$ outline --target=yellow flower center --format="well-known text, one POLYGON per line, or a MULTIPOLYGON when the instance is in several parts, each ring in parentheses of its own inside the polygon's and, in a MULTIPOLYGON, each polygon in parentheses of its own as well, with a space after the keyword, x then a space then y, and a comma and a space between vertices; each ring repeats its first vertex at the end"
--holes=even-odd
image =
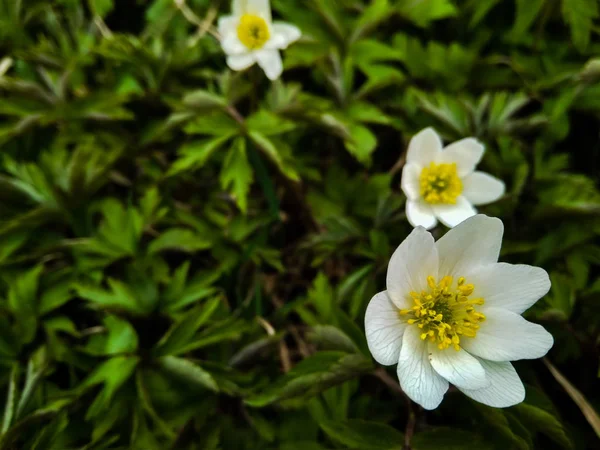
POLYGON ((422 340, 428 340, 436 344, 440 350, 446 349, 452 345, 456 351, 460 350, 460 342, 463 337, 474 338, 479 328, 479 323, 485 321, 485 315, 476 311, 475 305, 484 305, 484 298, 468 299, 474 289, 473 284, 465 284, 464 276, 459 278, 455 287, 453 288, 453 276, 444 276, 438 284, 433 276, 427 278, 429 291, 420 293, 412 292, 410 293, 415 305, 409 309, 400 310, 399 314, 402 316, 409 315, 408 323, 418 326, 421 330, 420 336, 422 340))
POLYGON ((440 164, 436 164, 432 162, 429 167, 423 168, 420 177, 420 191, 421 195, 426 202, 432 204, 455 204, 458 196, 462 193, 463 187, 462 182, 457 173, 457 167, 455 163, 449 164, 444 163, 440 164))
POLYGON ((250 14, 244 14, 240 19, 237 29, 238 38, 246 47, 252 50, 256 50, 262 48, 269 39, 270 37, 270 32, 266 21, 262 18, 258 16, 250 14))

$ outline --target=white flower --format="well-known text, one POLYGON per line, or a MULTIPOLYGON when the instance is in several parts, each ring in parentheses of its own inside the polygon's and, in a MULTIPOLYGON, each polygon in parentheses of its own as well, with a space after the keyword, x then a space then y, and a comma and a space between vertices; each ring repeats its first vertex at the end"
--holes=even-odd
POLYGON ((499 219, 476 215, 449 231, 438 242, 422 227, 416 227, 391 257, 387 274, 387 290, 374 295, 368 306, 365 317, 365 327, 368 346, 375 360, 382 365, 396 365, 400 386, 411 399, 427 409, 434 409, 439 405, 450 383, 472 399, 493 407, 507 407, 522 402, 525 394, 522 382, 509 361, 539 358, 546 354, 553 344, 553 337, 541 326, 522 319, 521 314, 548 292, 550 285, 548 274, 541 268, 497 262, 501 245, 503 225, 499 219))
POLYGON ((282 23, 272 23, 271 10, 269 0, 232 0, 232 15, 219 18, 218 29, 221 39, 221 45, 227 56, 227 63, 230 68, 237 71, 246 69, 256 63, 262 68, 269 79, 274 80, 280 76, 283 69, 281 57, 279 51, 300 38, 301 34, 300 30, 293 25, 282 23))
POLYGON ((483 172, 473 171, 484 154, 484 146, 474 138, 466 138, 452 144, 443 149, 441 139, 434 129, 427 128, 415 135, 410 142, 401 180, 401 187, 407 198, 406 207, 406 214, 411 225, 431 229, 436 225, 438 219, 445 225, 451 228, 477 213, 474 206, 493 202, 504 194, 505 186, 502 181, 483 172))

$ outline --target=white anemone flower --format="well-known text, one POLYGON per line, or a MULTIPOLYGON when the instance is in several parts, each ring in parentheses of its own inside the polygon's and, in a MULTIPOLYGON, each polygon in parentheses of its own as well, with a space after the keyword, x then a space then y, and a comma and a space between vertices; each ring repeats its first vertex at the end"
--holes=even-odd
POLYGON ((433 128, 426 128, 411 139, 407 153, 405 165, 402 172, 401 187, 407 198, 406 213, 408 221, 414 226, 422 226, 427 229, 435 227, 439 219, 444 225, 451 228, 477 213, 473 205, 481 205, 493 202, 504 194, 505 186, 502 181, 486 173, 474 170, 484 154, 484 146, 474 138, 465 138, 444 148, 440 138, 433 128))
POLYGON ((289 24, 272 22, 271 9, 269 0, 232 0, 232 15, 219 18, 218 27, 222 47, 227 56, 227 64, 233 70, 238 71, 246 69, 256 63, 262 68, 269 79, 275 80, 282 74, 283 66, 279 50, 287 48, 287 46, 300 38, 302 32, 296 27, 289 24))
POLYGON ((415 228, 390 258, 387 275, 387 290, 374 295, 367 308, 365 318, 365 328, 368 346, 375 360, 382 365, 396 365, 399 383, 406 395, 426 409, 434 409, 440 404, 451 383, 472 399, 493 407, 508 407, 522 402, 525 395, 524 386, 510 361, 539 358, 545 355, 553 345, 553 337, 541 326, 525 320, 521 314, 547 293, 550 287, 549 275, 541 268, 497 262, 501 245, 504 224, 498 219, 477 214, 449 231, 438 242, 422 227, 415 228))

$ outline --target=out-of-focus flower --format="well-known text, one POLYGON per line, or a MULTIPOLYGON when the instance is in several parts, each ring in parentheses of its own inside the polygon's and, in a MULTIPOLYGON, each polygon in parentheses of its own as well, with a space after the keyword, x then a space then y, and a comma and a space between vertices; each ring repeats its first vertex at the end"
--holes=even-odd
POLYGON ((452 227, 477 213, 473 205, 480 205, 493 202, 504 194, 505 186, 502 181, 486 173, 474 170, 484 154, 484 146, 474 138, 463 139, 443 148, 441 139, 434 129, 426 128, 413 137, 408 148, 406 162, 402 174, 401 187, 407 197, 406 214, 409 221, 413 226, 422 226, 427 229, 433 228, 439 219, 445 226, 452 227))
POLYGON ((279 50, 287 48, 287 46, 300 38, 302 32, 296 27, 289 24, 272 22, 270 0, 232 0, 232 15, 219 18, 218 29, 221 39, 221 45, 227 57, 227 63, 230 68, 237 71, 246 69, 256 63, 262 68, 269 79, 275 80, 282 74, 283 66, 279 50))
POLYGON ((368 346, 375 360, 383 365, 398 364, 397 373, 401 387, 410 398, 427 409, 434 409, 439 405, 450 383, 475 400, 493 407, 506 407, 522 402, 525 394, 524 386, 510 361, 539 358, 545 355, 553 344, 553 337, 541 326, 525 320, 520 315, 548 292, 550 285, 548 274, 541 268, 497 262, 501 245, 503 225, 499 219, 476 215, 449 231, 437 242, 423 227, 417 227, 397 249, 390 260, 387 275, 387 290, 376 294, 368 305, 365 317, 365 327, 368 346))

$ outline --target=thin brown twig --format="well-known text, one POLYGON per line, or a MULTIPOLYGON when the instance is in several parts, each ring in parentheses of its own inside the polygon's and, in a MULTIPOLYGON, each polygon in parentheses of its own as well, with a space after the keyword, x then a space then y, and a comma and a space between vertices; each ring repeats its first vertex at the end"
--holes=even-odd
POLYGON ((284 339, 282 339, 279 344, 279 351, 282 368, 283 372, 286 373, 290 371, 292 367, 292 364, 289 349, 286 344, 284 339))
POLYGON ((411 442, 414 434, 416 423, 416 414, 413 407, 411 400, 407 398, 407 402, 409 410, 409 415, 405 430, 404 450, 412 450, 411 442))
POLYGON ((289 331, 296 341, 298 348, 298 350, 303 357, 305 358, 311 355, 311 351, 309 347, 306 343, 302 338, 298 330, 295 326, 294 327, 293 325, 289 327, 289 331))
POLYGON ((406 397, 406 395, 397 382, 381 367, 378 367, 372 374, 379 379, 393 392, 401 396, 406 397))
POLYGON ((404 151, 400 156, 399 158, 389 171, 389 174, 393 176, 394 175, 398 172, 404 167, 406 160, 406 151, 404 151))
MULTIPOLYGON (((185 0, 173 0, 176 7, 181 13, 187 21, 197 26, 201 30, 205 30, 204 33, 208 33, 215 37, 216 39, 220 40, 220 36, 218 32, 210 25, 214 17, 208 21, 206 19, 202 20, 190 9, 185 0)), ((211 12, 209 9, 209 15, 211 12)), ((216 17, 216 12, 214 14, 216 17)))
POLYGON ((411 400, 404 392, 399 385, 384 369, 380 367, 373 372, 373 375, 382 381, 392 392, 405 398, 408 410, 408 419, 405 430, 404 450, 412 450, 411 441, 415 430, 417 418, 417 414, 415 411, 414 406, 411 400))

